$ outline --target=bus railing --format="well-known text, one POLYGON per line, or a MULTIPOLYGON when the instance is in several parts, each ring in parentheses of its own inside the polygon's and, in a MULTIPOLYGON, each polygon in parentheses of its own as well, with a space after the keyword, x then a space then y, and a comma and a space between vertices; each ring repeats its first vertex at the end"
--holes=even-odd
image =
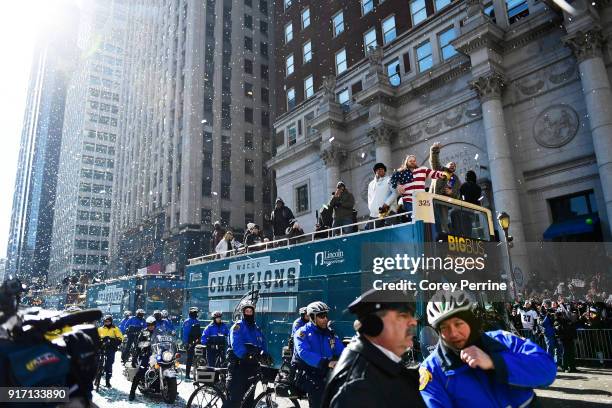
MULTIPOLYGON (((577 337, 574 342, 575 352, 575 358, 580 360, 595 361, 602 363, 612 361, 612 329, 577 329, 577 337)), ((543 336, 536 336, 536 342, 543 348, 545 348, 545 341, 543 336)), ((530 338, 531 330, 519 329, 521 336, 530 338)), ((560 342, 558 338, 556 342, 560 342)))
POLYGON ((195 258, 189 259, 189 265, 193 265, 208 262, 213 260, 229 258, 239 256, 248 253, 256 252, 310 242, 317 240, 339 237, 393 226, 412 222, 412 211, 395 214, 378 219, 369 219, 345 225, 307 233, 293 237, 284 237, 279 239, 241 247, 220 253, 214 253, 195 258), (364 230, 359 229, 360 226, 367 226, 368 224, 372 225, 364 230), (403 221, 408 217, 411 221, 403 221))

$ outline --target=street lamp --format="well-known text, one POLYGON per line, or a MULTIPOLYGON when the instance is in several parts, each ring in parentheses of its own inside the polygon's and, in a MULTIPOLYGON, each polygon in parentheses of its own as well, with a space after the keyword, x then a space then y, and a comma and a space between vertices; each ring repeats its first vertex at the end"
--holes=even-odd
POLYGON ((504 233, 506 245, 506 255, 508 259, 510 276, 512 280, 513 287, 514 299, 515 301, 517 298, 516 285, 513 267, 510 255, 510 244, 514 238, 508 235, 509 228, 510 224, 510 216, 506 212, 502 212, 497 215, 498 222, 504 233))

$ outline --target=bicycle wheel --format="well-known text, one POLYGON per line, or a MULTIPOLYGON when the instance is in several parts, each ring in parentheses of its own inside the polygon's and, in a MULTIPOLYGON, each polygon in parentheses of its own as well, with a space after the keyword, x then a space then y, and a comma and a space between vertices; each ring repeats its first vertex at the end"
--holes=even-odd
POLYGON ((299 408, 300 406, 298 400, 294 399, 290 399, 285 397, 281 397, 276 394, 272 388, 268 388, 267 390, 259 394, 256 398, 253 404, 253 408, 299 408))
POLYGON ((207 385, 202 385, 195 389, 188 400, 187 408, 221 408, 226 400, 224 393, 215 386, 207 385))
POLYGON ((96 391, 99 391, 99 389, 101 378, 104 373, 105 360, 105 356, 101 355, 98 359, 98 367, 96 375, 94 382, 94 384, 96 391))

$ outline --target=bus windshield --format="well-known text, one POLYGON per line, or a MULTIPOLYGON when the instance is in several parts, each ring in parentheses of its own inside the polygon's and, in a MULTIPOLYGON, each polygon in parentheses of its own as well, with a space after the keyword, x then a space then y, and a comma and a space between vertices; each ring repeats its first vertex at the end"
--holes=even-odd
POLYGON ((490 241, 492 232, 490 231, 487 213, 484 211, 450 202, 434 199, 433 201, 435 225, 438 232, 444 234, 448 234, 485 241, 490 241))

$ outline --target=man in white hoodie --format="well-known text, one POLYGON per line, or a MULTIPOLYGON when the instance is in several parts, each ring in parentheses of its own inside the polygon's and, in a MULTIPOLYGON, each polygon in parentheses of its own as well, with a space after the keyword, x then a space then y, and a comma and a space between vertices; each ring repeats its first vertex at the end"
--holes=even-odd
POLYGON ((370 219, 377 220, 366 225, 366 229, 373 229, 375 222, 377 229, 385 225, 385 220, 381 218, 381 214, 390 215, 396 211, 396 199, 397 195, 391 187, 389 182, 390 177, 386 175, 386 166, 382 163, 376 163, 373 168, 374 174, 374 179, 368 184, 368 206, 370 219))

